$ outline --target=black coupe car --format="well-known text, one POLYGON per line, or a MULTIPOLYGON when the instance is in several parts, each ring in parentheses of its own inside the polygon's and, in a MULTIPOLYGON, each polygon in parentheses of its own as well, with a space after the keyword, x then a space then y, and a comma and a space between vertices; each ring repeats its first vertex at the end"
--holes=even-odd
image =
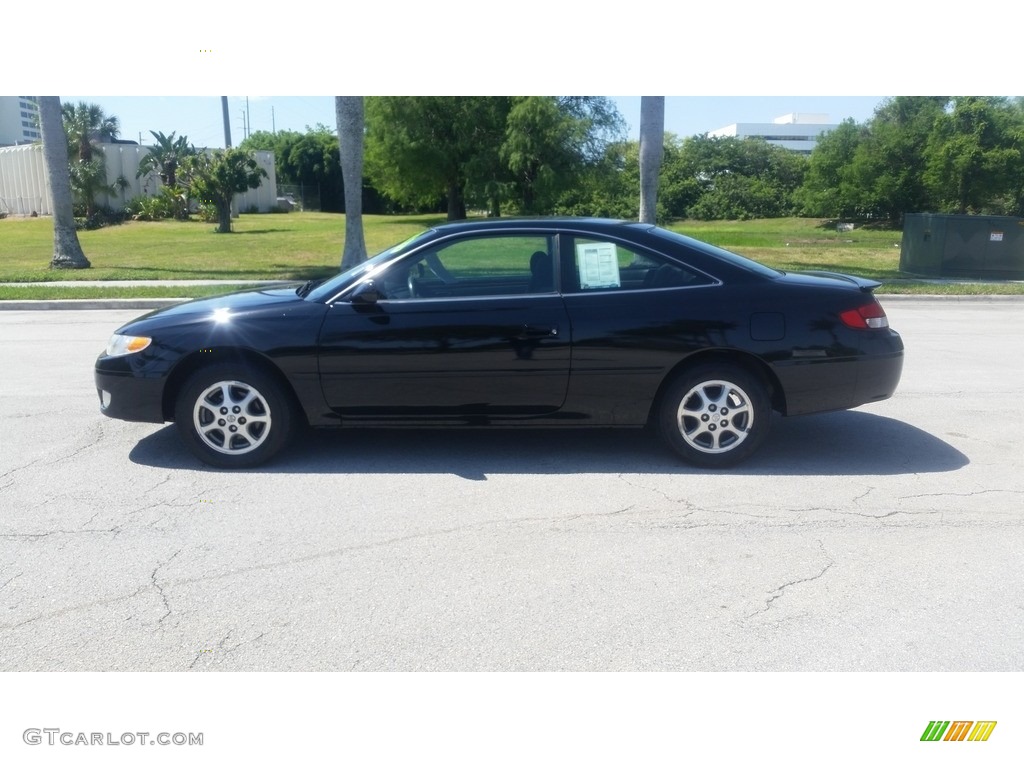
POLYGON ((766 436, 772 409, 788 416, 848 408, 891 397, 902 373, 903 345, 872 292, 878 282, 834 273, 783 273, 705 243, 647 224, 592 219, 556 218, 529 220, 496 219, 455 223, 432 228, 331 279, 198 300, 150 313, 118 329, 95 364, 95 377, 102 413, 115 418, 158 423, 174 420, 186 446, 204 462, 228 469, 258 465, 279 452, 303 423, 313 427, 388 426, 656 426, 669 445, 689 463, 712 468, 730 466, 752 454, 766 436))

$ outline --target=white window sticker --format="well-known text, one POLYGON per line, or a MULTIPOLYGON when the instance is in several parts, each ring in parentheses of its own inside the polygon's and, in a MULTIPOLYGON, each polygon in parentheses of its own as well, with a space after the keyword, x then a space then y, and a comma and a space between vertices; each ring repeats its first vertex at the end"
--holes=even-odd
POLYGON ((606 288, 617 288, 621 286, 616 247, 613 243, 577 243, 576 248, 580 283, 583 290, 606 288))
POLYGON ((1003 241, 1003 232, 999 231, 990 231, 990 241, 999 242, 1003 241))

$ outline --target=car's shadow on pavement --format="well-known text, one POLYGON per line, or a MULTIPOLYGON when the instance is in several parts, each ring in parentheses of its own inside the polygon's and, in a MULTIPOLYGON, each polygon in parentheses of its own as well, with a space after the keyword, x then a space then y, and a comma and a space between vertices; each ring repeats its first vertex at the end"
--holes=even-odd
MULTIPOLYGON (((709 472, 772 476, 841 475, 890 475, 955 471, 969 463, 969 457, 934 435, 900 421, 864 412, 847 411, 788 419, 774 418, 770 434, 757 453, 741 465, 727 470, 704 470, 681 463, 652 430, 547 430, 525 429, 465 430, 350 430, 302 432, 286 451, 266 465, 247 471, 264 473, 425 474, 452 474, 475 480, 486 480, 489 474, 573 474, 584 473, 701 474, 709 472)), ((181 444, 171 424, 140 440, 130 454, 131 462, 161 468, 221 471, 198 462, 181 444)))

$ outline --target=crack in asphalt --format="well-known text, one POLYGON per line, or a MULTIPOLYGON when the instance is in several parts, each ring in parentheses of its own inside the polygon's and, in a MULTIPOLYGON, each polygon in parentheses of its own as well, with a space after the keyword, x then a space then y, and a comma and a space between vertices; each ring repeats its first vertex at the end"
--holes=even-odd
MULTIPOLYGON (((786 590, 790 587, 815 581, 821 579, 834 565, 836 561, 830 560, 817 575, 809 577, 795 580, 784 583, 772 592, 765 602, 765 607, 761 610, 755 612, 744 617, 748 619, 767 612, 771 609, 774 602, 784 596, 786 590)), ((828 557, 827 553, 822 542, 819 539, 818 544, 823 553, 828 557)))
POLYGON ((857 505, 865 498, 877 489, 873 486, 869 486, 868 489, 861 494, 853 498, 853 503, 857 505))
POLYGON ((40 533, 30 533, 0 534, 0 539, 27 540, 36 540, 55 535, 65 535, 74 536, 84 534, 92 534, 96 533, 111 534, 117 534, 120 530, 120 526, 116 526, 108 529, 90 529, 68 530, 61 529, 40 533))
POLYGON ((19 572, 19 573, 15 575, 2 584, 0 584, 0 591, 1 591, 15 580, 23 575, 23 572, 19 572))
MULTIPOLYGON (((0 539, 29 540, 36 540, 59 534, 68 535, 93 534, 98 533, 118 535, 124 531, 125 525, 133 517, 147 511, 163 507, 168 507, 174 509, 190 509, 196 506, 194 502, 157 501, 123 512, 124 521, 109 528, 86 528, 100 515, 111 511, 108 509, 102 509, 97 511, 76 530, 58 529, 44 532, 0 534, 0 539)), ((38 506, 44 506, 58 499, 48 499, 38 506)), ((149 523, 147 527, 151 527, 154 523, 149 523)), ((157 521, 165 519, 166 515, 157 521)))
POLYGON ((963 493, 951 492, 940 492, 916 494, 897 497, 901 500, 934 497, 958 497, 967 498, 975 496, 996 493, 1005 493, 1017 495, 1024 495, 1024 490, 1008 489, 987 489, 963 493))
MULTIPOLYGON (((229 647, 225 648, 225 644, 235 630, 229 630, 217 644, 216 650, 221 651, 226 656, 231 654, 242 646, 257 642, 268 634, 265 630, 261 634, 247 640, 243 640, 229 647)), ((208 654, 213 653, 213 649, 200 649, 188 667, 189 670, 193 670, 201 659, 208 654)))
POLYGON ((69 453, 58 456, 55 458, 51 456, 42 456, 27 463, 9 470, 0 475, 0 480, 39 464, 43 464, 47 466, 58 464, 66 460, 74 458, 80 453, 98 444, 103 438, 105 434, 102 422, 96 422, 90 426, 96 431, 91 437, 87 437, 85 444, 74 449, 69 453))
POLYGON ((0 479, 6 478, 13 474, 29 468, 37 464, 44 462, 48 457, 44 456, 33 460, 23 465, 11 469, 0 475, 0 479))
POLYGON ((660 495, 666 500, 673 503, 681 503, 685 505, 689 508, 693 506, 686 498, 675 498, 670 496, 659 488, 653 488, 630 480, 625 477, 626 473, 618 473, 617 478, 628 486, 660 495))
MULTIPOLYGON (((157 574, 184 550, 179 549, 166 561, 157 565, 150 576, 150 583, 142 585, 132 593, 78 604, 35 616, 14 624, 0 624, 0 631, 17 629, 31 623, 61 616, 80 610, 107 605, 134 598, 149 590, 157 590, 166 611, 157 623, 162 624, 172 612, 165 591, 176 587, 214 581, 247 574, 269 571, 282 567, 298 565, 345 556, 354 553, 369 551, 417 540, 457 534, 481 528, 513 524, 533 523, 621 514, 631 508, 610 512, 588 513, 571 518, 536 517, 484 522, 431 531, 318 552, 295 558, 232 569, 221 573, 189 578, 163 583, 157 581, 157 574)), ((13 534, 8 536, 14 538, 34 537, 39 538, 57 533, 79 534, 88 531, 61 531, 35 535, 13 534)), ((121 529, 117 528, 106 532, 116 533, 121 529)))
POLYGON ((165 614, 158 619, 157 624, 162 624, 167 617, 171 615, 172 610, 163 587, 157 580, 157 572, 171 563, 183 550, 179 549, 170 556, 167 561, 159 564, 155 567, 151 575, 151 584, 157 591, 165 608, 165 614))
POLYGON ((846 516, 853 516, 875 520, 879 520, 899 515, 919 516, 922 515, 941 515, 942 513, 936 510, 922 510, 918 511, 908 510, 896 510, 881 514, 875 514, 854 512, 850 512, 838 510, 837 513, 846 516))
MULTIPOLYGON (((578 520, 582 518, 612 517, 626 513, 635 508, 637 504, 632 504, 623 508, 606 512, 583 513, 563 518, 557 518, 558 521, 569 521, 578 520)), ((549 520, 555 522, 555 518, 544 518, 544 520, 549 520)))

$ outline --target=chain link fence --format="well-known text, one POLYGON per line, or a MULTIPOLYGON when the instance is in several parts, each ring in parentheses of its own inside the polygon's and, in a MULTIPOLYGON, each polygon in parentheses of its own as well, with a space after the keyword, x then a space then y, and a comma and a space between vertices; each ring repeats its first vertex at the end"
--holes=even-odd
POLYGON ((295 210, 312 211, 321 211, 320 189, 319 185, 300 185, 278 183, 277 188, 279 206, 284 207, 291 204, 295 210))

